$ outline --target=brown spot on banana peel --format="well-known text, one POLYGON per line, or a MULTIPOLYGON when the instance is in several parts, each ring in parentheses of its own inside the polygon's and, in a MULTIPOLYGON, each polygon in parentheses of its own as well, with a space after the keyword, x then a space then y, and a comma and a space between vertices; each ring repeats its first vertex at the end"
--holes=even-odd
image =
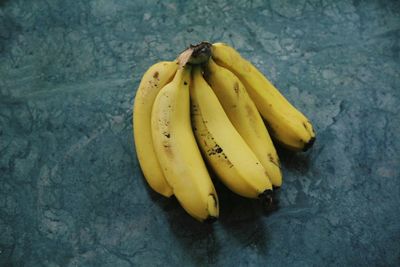
POLYGON ((157 70, 153 75, 154 80, 155 79, 158 79, 159 75, 159 73, 157 70))
POLYGON ((208 155, 210 156, 222 153, 223 151, 223 149, 217 144, 215 144, 214 147, 210 148, 208 151, 208 155))
POLYGON ((169 142, 167 141, 163 141, 163 148, 168 156, 171 158, 173 158, 174 154, 172 150, 169 142))
POLYGON ((254 116, 254 111, 250 105, 246 105, 245 107, 247 114, 249 118, 253 118, 254 116))
POLYGON ((315 137, 315 132, 312 125, 310 121, 306 120, 308 121, 302 123, 304 127, 307 131, 312 137, 315 137))
MULTIPOLYGON (((313 132, 315 131, 311 130, 311 133, 309 128, 308 128, 306 123, 307 123, 311 125, 311 123, 309 121, 305 122, 303 120, 302 124, 304 128, 305 128, 308 133, 313 134, 313 132)), ((310 128, 312 129, 312 127, 310 128)))
POLYGON ((269 161, 275 165, 279 168, 280 166, 279 161, 277 162, 274 158, 271 153, 268 153, 268 157, 269 161))
POLYGON ((233 88, 236 94, 239 95, 239 86, 238 82, 235 82, 233 88))

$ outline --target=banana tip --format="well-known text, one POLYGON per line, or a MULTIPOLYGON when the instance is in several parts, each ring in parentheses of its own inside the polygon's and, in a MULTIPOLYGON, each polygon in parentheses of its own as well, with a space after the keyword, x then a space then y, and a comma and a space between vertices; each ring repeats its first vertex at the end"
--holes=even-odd
POLYGON ((211 224, 217 221, 218 218, 213 216, 208 216, 204 221, 204 223, 211 224))
POLYGON ((274 197, 274 192, 270 189, 268 189, 259 195, 259 199, 260 199, 264 208, 267 212, 271 212, 277 210, 278 208, 278 202, 274 197))
POLYGON ((311 148, 313 145, 316 139, 317 138, 313 137, 307 142, 309 143, 306 143, 303 149, 303 153, 304 152, 311 148))

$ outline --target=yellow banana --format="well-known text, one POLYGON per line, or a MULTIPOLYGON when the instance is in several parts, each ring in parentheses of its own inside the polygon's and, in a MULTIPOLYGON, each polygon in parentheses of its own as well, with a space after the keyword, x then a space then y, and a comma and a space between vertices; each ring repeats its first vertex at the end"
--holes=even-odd
POLYGON ((279 165, 279 160, 274 146, 263 121, 254 103, 251 99, 243 85, 237 77, 230 71, 218 65, 210 58, 206 66, 205 77, 216 95, 230 120, 236 129, 253 151, 258 158, 265 169, 271 181, 274 186, 281 186, 282 182, 282 176, 279 165))
POLYGON ((268 124, 272 136, 280 143, 286 147, 295 151, 303 150, 304 151, 311 147, 315 139, 315 134, 311 123, 305 116, 287 101, 284 97, 268 80, 256 67, 246 60, 233 48, 223 43, 216 43, 212 45, 212 56, 218 65, 225 67, 231 71, 241 80, 257 107, 259 111, 268 124))
POLYGON ((165 176, 168 182, 171 186, 174 194, 184 209, 193 217, 201 221, 217 218, 219 214, 219 208, 217 194, 203 160, 191 128, 190 115, 190 98, 189 94, 190 74, 191 69, 188 64, 184 67, 179 67, 173 80, 162 89, 156 98, 153 107, 151 119, 152 135, 157 156, 165 176))
POLYGON ((202 71, 200 67, 195 67, 192 74, 192 84, 190 89, 191 103, 192 126, 194 130, 197 141, 205 157, 223 183, 234 192, 242 196, 252 198, 266 198, 269 205, 272 200, 272 186, 264 168, 253 152, 236 130, 225 113, 215 94, 204 79, 202 75, 202 71))
POLYGON ((175 74, 178 67, 177 61, 173 62, 160 62, 155 64, 148 69, 144 75, 141 81, 135 97, 133 112, 133 124, 135 145, 138 159, 145 178, 152 189, 161 194, 169 198, 173 194, 172 189, 167 182, 157 159, 153 145, 151 130, 151 114, 154 101, 161 88, 171 81, 175 74))

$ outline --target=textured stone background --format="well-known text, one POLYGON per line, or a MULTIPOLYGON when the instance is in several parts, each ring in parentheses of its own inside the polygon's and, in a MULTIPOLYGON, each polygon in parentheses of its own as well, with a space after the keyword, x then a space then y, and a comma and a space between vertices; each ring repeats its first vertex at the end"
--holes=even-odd
POLYGON ((400 264, 400 99, 400 1, 253 0, 183 1, 77 0, 0 0, 0 266, 290 266, 395 266, 400 264), (142 177, 134 151, 131 118, 133 100, 141 75, 155 61, 172 59, 189 44, 202 40, 223 41, 231 44, 266 73, 282 92, 313 121, 318 134, 317 142, 310 152, 296 155, 279 150, 283 165, 284 183, 280 193, 281 209, 268 217, 263 214, 257 202, 237 197, 218 184, 222 218, 212 226, 199 224, 184 213, 175 200, 165 199, 150 191, 142 177))

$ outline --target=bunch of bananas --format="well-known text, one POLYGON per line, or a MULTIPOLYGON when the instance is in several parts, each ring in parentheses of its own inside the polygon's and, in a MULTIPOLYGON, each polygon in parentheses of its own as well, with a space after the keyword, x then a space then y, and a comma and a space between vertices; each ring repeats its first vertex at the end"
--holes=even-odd
POLYGON ((217 194, 207 169, 206 163, 229 189, 244 197, 260 199, 266 206, 273 205, 273 188, 282 186, 282 177, 278 156, 270 136, 285 148, 295 151, 304 151, 311 147, 315 139, 315 134, 311 123, 303 114, 290 104, 256 67, 246 60, 233 48, 225 44, 204 42, 186 49, 175 61, 157 63, 149 68, 143 77, 136 94, 133 112, 134 137, 137 156, 145 178, 152 189, 167 197, 174 195, 187 213, 200 221, 213 221, 219 216, 219 206, 217 194))

